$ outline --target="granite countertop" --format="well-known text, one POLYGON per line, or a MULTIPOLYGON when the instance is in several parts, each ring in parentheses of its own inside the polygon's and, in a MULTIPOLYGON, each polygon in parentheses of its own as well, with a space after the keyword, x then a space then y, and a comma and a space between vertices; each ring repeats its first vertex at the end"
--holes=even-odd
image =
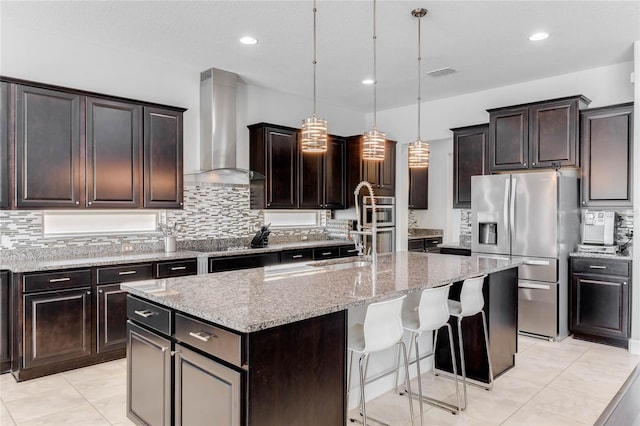
POLYGON ((447 248, 458 249, 471 250, 471 247, 469 246, 459 244, 449 243, 444 243, 437 246, 440 248, 447 248))
POLYGON ((51 270, 111 265, 133 263, 176 260, 201 257, 221 257, 246 254, 262 253, 294 249, 344 245, 352 245, 354 241, 344 240, 319 240, 317 241, 303 241, 270 245, 264 248, 236 250, 230 251, 195 251, 183 250, 169 253, 161 252, 130 253, 118 255, 92 256, 81 256, 65 258, 20 260, 0 260, 0 270, 9 270, 14 273, 46 271, 51 270))
POLYGON ((368 266, 345 269, 329 269, 321 266, 336 265, 357 261, 353 258, 316 262, 283 265, 184 277, 124 283, 120 286, 131 293, 160 304, 230 328, 239 332, 252 332, 338 311, 403 294, 417 292, 425 288, 436 287, 486 273, 490 273, 519 266, 521 262, 475 255, 468 257, 405 252, 397 252, 379 255, 377 267, 368 266))
POLYGON ((598 258, 603 259, 626 260, 632 260, 632 256, 628 255, 613 254, 591 253, 573 252, 568 254, 571 257, 598 258))
POLYGON ((409 240, 429 238, 432 237, 443 237, 443 229, 415 228, 409 230, 408 238, 409 240))

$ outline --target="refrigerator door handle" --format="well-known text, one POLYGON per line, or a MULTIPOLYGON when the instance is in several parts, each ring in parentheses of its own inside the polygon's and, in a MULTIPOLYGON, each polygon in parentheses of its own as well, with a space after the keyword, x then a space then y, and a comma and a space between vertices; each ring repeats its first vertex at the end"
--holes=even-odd
POLYGON ((510 179, 505 180, 504 196, 504 200, 503 204, 504 208, 504 221, 505 219, 506 221, 509 216, 509 191, 510 179))
POLYGON ((528 284, 523 283, 519 283, 518 286, 518 288, 522 288, 539 289, 549 290, 551 288, 550 285, 541 284, 537 284, 527 283, 528 284))
POLYGON ((509 229, 512 240, 515 235, 515 207, 516 197, 515 199, 516 191, 516 186, 517 180, 512 177, 511 180, 511 185, 510 208, 510 220, 509 229))

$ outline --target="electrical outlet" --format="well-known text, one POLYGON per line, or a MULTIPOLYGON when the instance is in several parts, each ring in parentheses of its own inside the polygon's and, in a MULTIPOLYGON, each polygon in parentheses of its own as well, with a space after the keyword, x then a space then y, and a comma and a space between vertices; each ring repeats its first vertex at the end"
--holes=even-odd
POLYGON ((134 251, 134 247, 133 244, 122 244, 121 249, 122 252, 132 252, 134 251))

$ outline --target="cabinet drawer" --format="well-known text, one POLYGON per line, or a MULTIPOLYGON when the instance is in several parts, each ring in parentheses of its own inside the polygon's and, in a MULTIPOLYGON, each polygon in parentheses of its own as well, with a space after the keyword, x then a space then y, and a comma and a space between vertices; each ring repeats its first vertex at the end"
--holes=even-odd
POLYGON ((424 251, 424 241, 421 239, 411 239, 409 240, 408 241, 408 250, 411 251, 416 251, 420 252, 424 251))
POLYGON ((339 247, 326 247, 324 248, 319 248, 313 249, 313 259, 316 260, 336 258, 340 256, 340 252, 339 247))
POLYGON ((90 270, 78 270, 74 271, 65 271, 31 274, 23 276, 23 289, 24 293, 47 290, 54 290, 86 286, 91 285, 91 274, 90 270))
POLYGON ((127 317, 133 321, 143 324, 166 335, 171 335, 171 311, 167 309, 129 295, 127 298, 127 317))
POLYGON ((164 278, 182 276, 192 275, 197 274, 197 259, 190 259, 186 260, 156 263, 156 278, 164 278))
POLYGON ((593 258, 572 258, 572 273, 590 273, 595 274, 618 275, 628 277, 629 275, 629 261, 621 261, 593 258))
POLYGON ((345 257, 356 256, 358 255, 358 251, 355 247, 355 245, 350 245, 352 246, 341 246, 339 249, 339 253, 340 257, 345 257))
POLYGON ((424 244, 425 248, 429 248, 436 247, 437 245, 442 243, 442 238, 437 238, 433 237, 435 238, 428 238, 424 239, 424 244))
POLYGON ((227 331, 220 328, 185 316, 176 312, 176 320, 175 339, 199 349, 209 354, 224 360, 238 366, 241 366, 241 350, 242 336, 227 331))
POLYGON ((209 258, 209 273, 243 269, 260 267, 274 265, 280 263, 280 254, 275 252, 271 253, 266 253, 251 255, 229 256, 217 257, 209 258))
POLYGON ((97 284, 106 284, 149 279, 153 278, 153 271, 151 263, 145 264, 125 265, 113 267, 103 267, 97 268, 97 284))
POLYGON ((301 249, 299 250, 286 250, 281 253, 281 263, 287 263, 304 261, 313 260, 313 249, 301 249))

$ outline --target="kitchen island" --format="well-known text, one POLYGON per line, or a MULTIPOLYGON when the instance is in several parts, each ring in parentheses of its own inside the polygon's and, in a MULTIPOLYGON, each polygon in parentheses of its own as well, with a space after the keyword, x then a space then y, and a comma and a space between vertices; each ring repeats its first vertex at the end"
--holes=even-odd
MULTIPOLYGON (((488 287, 499 286, 497 293, 509 287, 517 295, 517 262, 506 259, 477 256, 466 257, 431 254, 399 252, 379 256, 376 266, 362 265, 352 258, 302 264, 277 266, 186 277, 123 283, 122 288, 130 292, 128 307, 129 324, 128 343, 128 415, 133 421, 160 424, 194 423, 217 416, 222 424, 290 424, 321 425, 344 424, 346 417, 346 364, 347 310, 403 294, 416 294, 423 289, 454 283, 479 274, 490 274, 488 287), (492 284, 491 277, 501 277, 492 284)), ((510 306, 491 305, 488 316, 499 321, 500 334, 512 334, 515 343, 516 325, 504 321, 517 307, 517 296, 510 306)), ((496 375, 505 370, 494 368, 496 375)), ((515 344, 509 356, 513 359, 515 344)))

